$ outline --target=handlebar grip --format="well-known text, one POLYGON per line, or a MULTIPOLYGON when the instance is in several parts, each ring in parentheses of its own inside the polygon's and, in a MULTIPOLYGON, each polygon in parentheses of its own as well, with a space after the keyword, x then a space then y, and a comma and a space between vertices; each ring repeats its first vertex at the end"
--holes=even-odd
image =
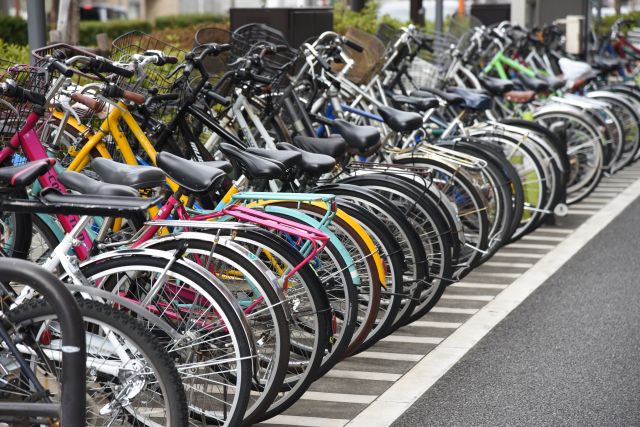
POLYGON ((164 62, 167 64, 177 64, 178 62, 178 58, 173 56, 165 56, 164 58, 164 62))
POLYGON ((163 94, 155 95, 151 98, 155 101, 169 101, 176 100, 180 98, 180 94, 176 93, 171 93, 167 94, 163 94))
POLYGON ((225 97, 220 95, 214 91, 213 90, 209 90, 205 92, 205 97, 209 100, 214 101, 219 104, 225 106, 225 107, 231 104, 231 100, 229 97, 225 97))
POLYGON ((359 53, 361 53, 364 51, 364 47, 363 47, 354 41, 351 40, 347 38, 344 38, 344 44, 359 53))
POLYGON ((20 101, 24 101, 26 100, 34 104, 42 106, 46 103, 46 99, 44 95, 28 90, 21 88, 23 87, 18 86, 16 82, 12 80, 8 80, 0 85, 0 94, 5 95, 9 97, 20 101))
POLYGON ((250 76, 252 80, 258 83, 269 84, 273 83, 271 78, 255 74, 251 74, 250 76))
POLYGON ((70 98, 75 102, 77 102, 84 105, 90 109, 95 110, 99 110, 100 108, 100 102, 97 100, 79 93, 75 93, 70 96, 70 98))
POLYGON ((218 53, 226 52, 227 51, 231 50, 232 46, 231 44, 226 43, 224 44, 218 44, 217 47, 218 53))
POLYGON ((122 96, 123 98, 133 102, 140 105, 145 103, 146 97, 142 94, 124 90, 122 96))
POLYGON ((123 68, 115 65, 105 60, 94 58, 89 63, 89 67, 98 72, 106 72, 116 74, 123 77, 128 78, 132 77, 135 74, 134 71, 123 68))
POLYGON ((57 59, 52 61, 50 67, 66 77, 72 77, 74 73, 74 72, 71 68, 67 67, 64 63, 57 59))

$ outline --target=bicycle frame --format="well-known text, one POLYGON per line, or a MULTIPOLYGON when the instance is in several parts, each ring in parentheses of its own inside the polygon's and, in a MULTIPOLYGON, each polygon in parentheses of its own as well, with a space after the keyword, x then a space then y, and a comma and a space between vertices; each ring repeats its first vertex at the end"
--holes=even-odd
MULTIPOLYGON (((49 158, 42 143, 38 137, 34 129, 43 114, 33 111, 28 116, 25 125, 17 133, 13 135, 7 146, 0 151, 0 163, 7 161, 21 148, 28 160, 32 161, 49 158)), ((72 247, 80 259, 86 259, 90 252, 92 245, 91 238, 86 230, 83 230, 77 234, 77 240, 81 243, 72 247)), ((37 179, 43 188, 52 187, 62 192, 66 192, 64 185, 59 181, 57 172, 52 168, 37 179)), ((65 231, 69 232, 79 223, 80 219, 77 215, 55 215, 65 231)))
POLYGON ((515 60, 506 56, 503 51, 499 51, 494 56, 490 62, 485 67, 482 71, 482 74, 487 74, 495 69, 501 79, 509 79, 509 77, 503 65, 505 65, 517 71, 530 77, 535 77, 536 73, 534 71, 515 60))

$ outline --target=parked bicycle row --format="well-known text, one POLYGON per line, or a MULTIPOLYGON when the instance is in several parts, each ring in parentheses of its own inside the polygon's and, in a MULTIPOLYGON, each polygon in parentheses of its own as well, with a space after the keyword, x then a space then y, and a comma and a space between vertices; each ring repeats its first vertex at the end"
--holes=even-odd
MULTIPOLYGON (((343 36, 330 31, 294 49, 276 29, 255 23, 231 32, 212 27, 197 31, 192 51, 185 51, 136 31, 115 39, 110 59, 62 43, 34 51, 36 66, 7 64, 0 88, 0 171, 3 249, 4 255, 26 259, 57 275, 76 297, 86 332, 86 425, 250 425, 279 414, 295 403, 311 385, 344 358, 362 352, 400 327, 423 317, 438 301, 445 289, 491 258, 498 249, 566 213, 569 205, 590 195, 604 173, 614 173, 638 158, 640 94, 630 62, 600 57, 590 64, 570 59, 562 51, 555 26, 534 32, 505 23, 491 28, 473 28, 457 39, 450 34, 428 35, 411 26, 397 31, 383 25, 376 37, 352 28, 343 36)), ((0 350, 0 397, 15 401, 60 401, 66 350, 57 313, 29 284, 18 281, 0 283, 3 299, 0 332, 7 345, 0 350)), ((0 414, 0 422, 25 422, 26 413, 0 414)))

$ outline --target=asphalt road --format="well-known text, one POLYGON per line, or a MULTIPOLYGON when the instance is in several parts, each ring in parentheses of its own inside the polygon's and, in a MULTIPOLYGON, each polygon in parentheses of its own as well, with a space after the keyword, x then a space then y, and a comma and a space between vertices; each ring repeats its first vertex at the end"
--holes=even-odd
POLYGON ((636 201, 505 319, 392 425, 400 426, 640 426, 640 201, 636 201))

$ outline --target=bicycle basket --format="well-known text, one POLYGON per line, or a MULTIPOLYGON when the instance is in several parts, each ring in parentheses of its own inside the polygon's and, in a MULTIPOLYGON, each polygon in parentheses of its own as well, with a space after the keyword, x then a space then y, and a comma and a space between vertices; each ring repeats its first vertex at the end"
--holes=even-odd
MULTIPOLYGON (((186 52, 181 49, 153 37, 145 33, 138 31, 133 31, 116 38, 112 43, 112 57, 114 61, 130 62, 134 54, 143 55, 147 52, 152 51, 160 51, 165 56, 178 58, 178 63, 183 62, 186 52)), ((166 64, 161 66, 155 65, 150 65, 145 68, 145 77, 141 82, 135 76, 129 81, 125 85, 127 89, 151 95, 169 93, 179 73, 173 73, 176 66, 173 64, 166 64)))
MULTIPOLYGON (((34 107, 32 103, 25 99, 20 100, 6 96, 0 96, 0 145, 6 145, 11 139, 22 127, 27 117, 34 107)), ((3 69, 0 81, 6 81, 10 79, 16 82, 19 87, 33 91, 40 94, 45 94, 48 87, 48 83, 46 70, 41 68, 27 65, 13 65, 10 61, 0 60, 0 65, 3 69)))
POLYGON ((415 58, 407 71, 410 77, 410 80, 403 76, 403 83, 408 87, 412 87, 419 89, 424 87, 433 88, 442 88, 444 85, 444 77, 446 70, 445 70, 438 66, 420 58, 415 58))
POLYGON ((264 24, 252 23, 240 27, 233 32, 240 36, 251 45, 262 42, 277 45, 285 45, 290 46, 285 36, 278 30, 264 24))
MULTIPOLYGON (((69 89, 91 97, 95 96, 100 87, 91 84, 97 82, 101 82, 105 79, 112 83, 119 85, 124 81, 123 77, 113 74, 114 75, 99 76, 80 65, 71 67, 74 73, 70 79, 69 89)), ((45 66, 47 62, 47 56, 63 55, 67 59, 77 56, 81 56, 95 59, 98 55, 83 49, 63 43, 58 43, 37 49, 32 52, 37 64, 45 66)), ((94 116, 98 111, 102 111, 106 104, 102 101, 97 104, 96 110, 79 103, 75 103, 71 105, 75 112, 80 118, 86 118, 94 116)), ((69 102, 69 97, 59 92, 51 99, 51 104, 55 106, 59 102, 69 102)), ((49 77, 53 82, 53 78, 58 77, 57 71, 50 71, 49 77)))
MULTIPOLYGON (((357 84, 367 84, 374 76, 378 74, 384 64, 385 47, 381 40, 365 32, 355 28, 351 27, 346 32, 345 37, 357 43, 363 47, 363 51, 359 52, 345 45, 343 48, 349 57, 355 61, 354 65, 349 71, 346 78, 357 84)), ((335 63, 334 70, 338 71, 342 67, 335 63)))
POLYGON ((383 43, 386 48, 388 48, 394 44, 395 44, 397 40, 401 37, 402 31, 394 28, 387 24, 381 23, 376 33, 376 37, 383 43))

